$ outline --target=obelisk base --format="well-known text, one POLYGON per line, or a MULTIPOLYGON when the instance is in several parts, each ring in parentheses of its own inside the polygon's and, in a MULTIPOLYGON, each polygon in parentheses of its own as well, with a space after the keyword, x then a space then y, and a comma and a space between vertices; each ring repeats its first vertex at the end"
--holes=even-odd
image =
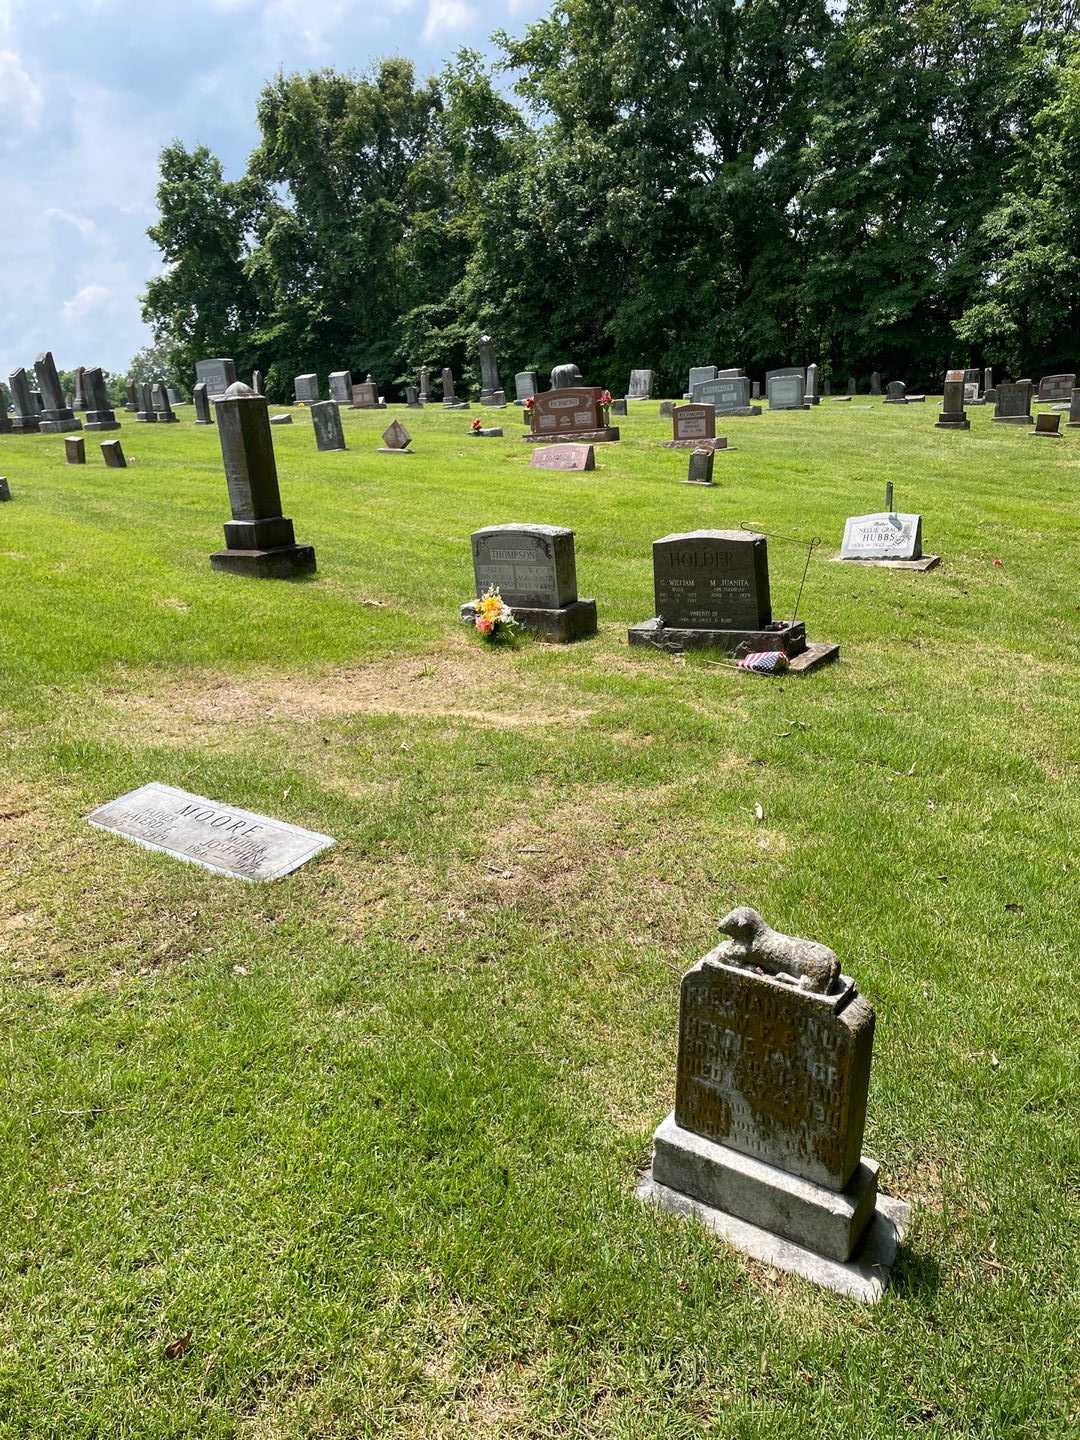
POLYGON ((252 549, 248 550, 228 549, 211 554, 210 562, 213 569, 255 578, 288 578, 316 571, 316 560, 314 548, 309 545, 290 545, 268 549, 252 549))

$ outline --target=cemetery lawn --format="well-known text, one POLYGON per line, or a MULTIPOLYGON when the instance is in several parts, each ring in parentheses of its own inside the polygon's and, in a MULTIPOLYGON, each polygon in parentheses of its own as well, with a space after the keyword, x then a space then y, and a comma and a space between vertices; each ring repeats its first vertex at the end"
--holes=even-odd
POLYGON ((0 1244, 0 1437, 221 1440, 372 1436, 851 1440, 933 1436, 1060 1440, 1076 1423, 1078 1157, 1078 431, 1050 445, 973 409, 971 434, 934 430, 935 401, 904 408, 860 400, 728 422, 714 490, 681 486, 688 455, 659 447, 671 424, 642 402, 586 475, 530 469, 518 411, 344 413, 348 452, 318 455, 305 411, 274 434, 286 512, 320 564, 312 581, 255 582, 210 572, 228 507, 215 429, 123 423, 129 470, 106 471, 90 434, 85 469, 64 465, 62 437, 0 436, 0 465, 15 498, 0 508, 0 957, 4 1035, 0 1244), (774 926, 831 944, 879 1013, 865 1151, 880 1160, 882 1188, 916 1206, 893 1289, 870 1310, 744 1260, 691 1225, 644 1209, 632 1194, 656 1125, 673 1104, 679 975, 717 941, 716 919, 736 903, 754 904, 774 926), (808 536, 821 536, 800 605, 811 639, 840 642, 840 664, 787 681, 627 648, 626 626, 652 616, 650 542, 668 532, 745 524, 768 532, 774 615, 791 614, 808 536), (581 595, 598 597, 601 635, 573 646, 488 650, 456 620, 471 592, 470 531, 512 519, 573 526, 581 595), (333 835, 338 844, 289 878, 261 886, 213 875, 89 827, 87 811, 152 779, 333 835), (899 510, 920 512, 937 571, 912 575, 834 563, 845 516, 879 510, 890 478, 899 510), (378 455, 379 433, 395 413, 415 436, 413 456, 378 455), (465 434, 476 415, 506 428, 500 441, 465 434))

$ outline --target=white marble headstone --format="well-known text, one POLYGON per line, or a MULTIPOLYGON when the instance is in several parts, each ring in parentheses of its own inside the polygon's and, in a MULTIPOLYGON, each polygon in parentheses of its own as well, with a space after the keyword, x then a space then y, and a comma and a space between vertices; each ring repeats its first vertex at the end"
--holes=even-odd
POLYGON ((841 554, 841 559, 890 559, 909 560, 921 558, 921 514, 878 513, 848 518, 845 523, 841 554))
POLYGON ((168 854, 215 872, 253 881, 273 880, 290 873, 335 842, 333 838, 301 827, 207 799, 154 781, 97 808, 87 818, 92 825, 127 837, 144 847, 168 854))

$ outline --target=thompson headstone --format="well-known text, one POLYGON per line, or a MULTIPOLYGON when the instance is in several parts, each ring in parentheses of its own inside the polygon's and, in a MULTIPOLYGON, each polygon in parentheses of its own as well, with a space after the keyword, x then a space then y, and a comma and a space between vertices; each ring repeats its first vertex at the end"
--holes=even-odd
MULTIPOLYGON (((578 598, 573 530, 552 525, 515 523, 484 528, 471 535, 476 596, 480 597, 494 585, 520 625, 551 641, 565 643, 597 632, 596 600, 578 598)), ((476 613, 471 603, 462 607, 462 619, 472 623, 476 613)))

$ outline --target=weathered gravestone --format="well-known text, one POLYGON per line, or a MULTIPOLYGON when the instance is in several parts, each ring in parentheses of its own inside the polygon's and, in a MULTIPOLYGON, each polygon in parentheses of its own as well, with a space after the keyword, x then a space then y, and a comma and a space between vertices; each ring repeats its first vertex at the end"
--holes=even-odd
POLYGON ((827 375, 822 381, 822 395, 825 397, 831 397, 831 379, 827 375))
POLYGON ((84 412, 87 408, 85 381, 85 368, 80 366, 76 368, 74 375, 74 396, 72 408, 84 412))
POLYGON ((856 377, 848 377, 846 393, 850 396, 855 396, 857 393, 857 384, 856 377))
POLYGON ((83 378, 83 385, 86 416, 85 421, 86 430, 94 432, 110 431, 121 427, 113 410, 109 406, 109 400, 103 372, 100 367, 93 367, 84 371, 83 378))
POLYGON ((993 388, 993 374, 992 367, 985 367, 983 371, 983 386, 984 394, 993 388))
POLYGON ((880 372, 875 371, 871 373, 870 382, 870 394, 874 396, 880 396, 882 392, 881 389, 881 376, 880 372))
POLYGON ((714 451, 710 449, 695 449, 690 452, 687 479, 682 483, 709 486, 713 485, 713 472, 715 456, 714 451))
POLYGON ((921 514, 903 514, 887 511, 879 513, 848 518, 845 522, 840 559, 883 568, 928 571, 939 563, 939 555, 923 556, 921 514))
POLYGON ((9 410, 10 401, 6 387, 0 382, 0 434, 11 433, 13 428, 9 410))
POLYGON ((1038 390, 1038 402, 1045 403, 1069 401, 1076 382, 1076 374, 1060 374, 1058 375, 1045 376, 1040 379, 1038 390))
POLYGON ((406 396, 406 404, 408 408, 423 408, 423 403, 417 386, 409 384, 405 386, 406 396))
POLYGON ((751 394, 751 400, 759 400, 761 397, 761 382, 757 380, 752 381, 751 394))
POLYGON ((1070 398, 1070 406, 1069 417, 1067 424, 1069 428, 1080 428, 1080 388, 1074 388, 1070 398))
POLYGON ((575 363, 564 363, 555 366, 552 370, 550 376, 550 390, 584 387, 581 373, 575 363))
POLYGON ((696 387, 717 378, 717 367, 713 365, 690 367, 687 391, 685 399, 693 399, 696 387))
POLYGON ((620 438, 619 428, 605 424, 601 398, 604 393, 601 387, 586 387, 568 388, 562 387, 536 396, 531 411, 531 435, 522 437, 528 441, 543 439, 553 441, 569 440, 616 441, 620 438))
POLYGON ((567 443, 535 448, 530 458, 530 466, 538 468, 547 468, 566 471, 595 471, 595 451, 592 444, 567 443))
POLYGON ((935 428, 970 430, 970 422, 965 415, 966 387, 962 370, 955 369, 946 372, 943 395, 943 407, 935 428))
POLYGON ((481 335, 478 345, 478 353, 481 375, 481 386, 480 403, 487 405, 498 403, 495 397, 501 394, 502 387, 499 377, 495 342, 492 336, 481 335))
POLYGON ((239 808, 225 805, 154 781, 94 810, 86 817, 92 826, 120 835, 140 845, 198 865, 212 872, 251 881, 274 880, 290 873, 336 842, 331 837, 239 808))
POLYGON ((139 407, 139 400, 137 386, 135 381, 129 377, 126 382, 126 396, 125 409, 132 413, 136 412, 139 407))
POLYGON ((813 406, 820 405, 820 368, 815 362, 807 366, 805 399, 813 406))
POLYGON ((662 1209, 696 1218, 749 1256, 871 1304, 881 1297, 910 1215, 909 1205, 878 1194, 878 1164, 862 1155, 875 1023, 874 1012, 827 946, 772 931, 755 910, 740 906, 719 922, 726 939, 687 972, 681 982, 675 1107, 655 1131, 651 1169, 638 1187, 638 1195, 662 1209))
POLYGON ((379 396, 377 385, 369 374, 366 380, 352 385, 350 392, 351 397, 350 408, 363 410, 374 409, 386 409, 385 401, 379 396))
MULTIPOLYGON (((597 633, 596 600, 578 598, 573 530, 551 525, 515 523, 484 528, 471 535, 476 594, 479 598, 494 585, 519 624, 548 640, 563 643, 597 633)), ((470 603, 461 608, 462 619, 471 624, 475 619, 475 607, 470 603)))
POLYGON ((166 386, 167 395, 170 405, 174 407, 183 403, 180 393, 174 385, 166 386))
POLYGON ((60 433, 82 429, 82 422, 75 417, 72 409, 66 405, 52 353, 44 352, 34 361, 34 369, 43 403, 39 416, 39 428, 42 433, 60 433))
POLYGON ((107 468, 127 468, 127 462, 119 439, 101 443, 100 447, 105 464, 107 468))
POLYGON ((905 383, 900 381, 890 381, 886 388, 885 404, 907 404, 907 395, 905 383))
POLYGON ((751 387, 749 379, 744 376, 718 376, 695 384, 692 390, 692 399, 695 404, 707 404, 712 406, 717 414, 723 416, 755 416, 761 414, 760 406, 751 405, 751 387))
POLYGON ((65 456, 68 464, 84 465, 86 461, 84 437, 80 436, 70 436, 65 439, 65 456))
POLYGON ((629 387, 626 398, 630 400, 647 400, 651 398, 654 384, 654 371, 647 369, 636 369, 631 371, 629 387))
POLYGON ((292 415, 288 413, 280 413, 270 417, 270 424, 276 426, 292 425, 293 421, 292 415))
POLYGON ((310 412, 318 451, 344 451, 346 447, 338 403, 332 400, 314 402, 310 407, 310 412))
POLYGON ((236 382, 236 370, 234 360, 226 357, 203 359, 195 364, 196 383, 205 383, 208 397, 212 402, 223 395, 230 386, 236 382))
POLYGON ((1032 433, 1037 436, 1056 438, 1061 438, 1060 429, 1061 414, 1052 412, 1040 414, 1036 417, 1035 429, 1032 433))
POLYGON ((211 423, 211 415, 207 383, 199 381, 193 388, 193 402, 195 413, 195 423, 199 425, 206 425, 211 423))
POLYGON ((319 384, 317 374, 308 373, 294 377, 294 391, 296 402, 308 405, 319 402, 319 384))
POLYGON ((39 428, 39 414, 31 393, 28 375, 24 368, 18 367, 9 377, 11 386, 12 396, 15 412, 12 418, 12 430, 17 433, 30 433, 37 432, 39 428))
POLYGON ((383 433, 383 446, 379 448, 379 453, 404 454, 410 453, 411 435, 400 422, 395 420, 383 433))
POLYGON ((265 387, 263 373, 258 369, 254 369, 252 377, 252 388, 256 394, 265 395, 265 387))
POLYGON ((716 410, 711 404, 692 403, 675 406, 672 413, 672 439, 663 443, 668 448, 705 449, 715 450, 727 448, 727 439, 723 437, 717 439, 715 430, 716 410))
POLYGON ((147 382, 140 382, 138 388, 140 407, 136 414, 136 420, 141 423, 157 423, 159 417, 154 405, 153 392, 153 386, 147 382))
POLYGON ((454 374, 450 367, 444 367, 441 374, 443 393, 443 404, 445 408, 466 409, 471 408, 468 401, 459 401, 456 395, 456 387, 454 374))
POLYGON ((807 644, 804 622, 772 620, 766 537, 753 531, 702 530, 665 536, 653 543, 655 617, 630 628, 628 636, 630 645, 661 648, 673 652, 714 647, 739 656, 750 653, 781 652, 792 671, 808 671, 838 657, 839 647, 828 643, 807 644))
POLYGON ((1032 421, 1031 409, 1032 397, 1032 386, 1030 381, 1024 381, 1013 384, 1002 384, 996 387, 995 413, 992 418, 994 423, 1001 423, 1017 425, 1030 425, 1032 421))
POLYGON ((538 373, 533 370, 520 372, 515 375, 515 403, 521 405, 529 398, 534 396, 539 392, 538 373))
POLYGON ((965 405, 977 405, 981 403, 980 399, 979 386, 977 383, 969 383, 965 382, 963 385, 963 396, 965 405))
POLYGON ((800 410, 808 408, 805 399, 804 383, 802 372, 771 372, 767 378, 767 396, 770 410, 800 410))
POLYGON ((224 526, 227 548, 210 556, 212 568, 260 578, 284 578, 316 570, 314 547, 296 544, 292 519, 283 516, 266 399, 239 382, 229 387, 224 397, 215 402, 218 428, 233 519, 224 526))
POLYGON ((169 390, 165 383, 159 382, 152 387, 154 408, 160 423, 179 423, 178 418, 173 411, 169 390))
POLYGON ((621 399, 613 399, 609 408, 609 413, 615 416, 628 417, 628 397, 621 399))
POLYGON ((330 373, 329 378, 330 397, 340 405, 349 405, 353 403, 353 389, 351 371, 346 370, 330 373))
POLYGON ((660 418, 671 418, 673 414, 675 406, 675 402, 670 400, 660 401, 659 412, 660 418))

